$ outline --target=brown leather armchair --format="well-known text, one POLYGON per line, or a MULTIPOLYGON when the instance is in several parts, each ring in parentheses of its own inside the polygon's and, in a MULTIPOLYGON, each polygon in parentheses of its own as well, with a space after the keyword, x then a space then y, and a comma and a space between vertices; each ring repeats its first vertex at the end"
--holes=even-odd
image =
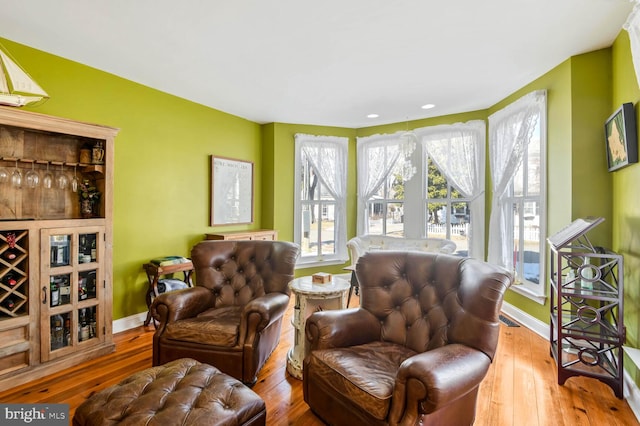
POLYGON ((418 424, 451 425, 469 425, 473 423, 479 385, 487 372, 496 350, 499 333, 499 314, 504 294, 513 281, 513 277, 502 269, 481 261, 444 254, 388 251, 368 253, 359 259, 356 270, 361 292, 361 307, 352 309, 316 312, 307 319, 305 331, 309 350, 303 364, 303 385, 304 399, 318 416, 331 425, 411 425, 418 424))
POLYGON ((155 299, 151 307, 152 314, 159 324, 153 339, 153 366, 160 365, 177 358, 192 358, 211 365, 249 385, 255 383, 257 374, 279 342, 283 315, 288 306, 290 293, 288 285, 293 278, 295 264, 299 251, 298 246, 290 242, 278 241, 211 241, 199 242, 192 250, 191 254, 195 275, 195 287, 162 294, 155 299))

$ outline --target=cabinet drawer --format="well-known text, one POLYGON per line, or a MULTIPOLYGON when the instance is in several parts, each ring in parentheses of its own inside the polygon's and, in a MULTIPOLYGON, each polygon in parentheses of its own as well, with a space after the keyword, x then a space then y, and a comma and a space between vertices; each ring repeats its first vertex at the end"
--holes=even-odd
POLYGON ((29 324, 25 324, 17 327, 0 331, 0 366, 0 375, 22 368, 28 367, 30 362, 29 324))

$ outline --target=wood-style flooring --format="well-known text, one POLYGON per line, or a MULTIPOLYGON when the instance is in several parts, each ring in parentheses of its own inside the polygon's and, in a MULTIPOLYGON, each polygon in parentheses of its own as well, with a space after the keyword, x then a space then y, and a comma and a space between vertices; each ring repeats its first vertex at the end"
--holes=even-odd
MULTIPOLYGON (((535 425, 591 425, 596 426, 639 425, 627 402, 616 398, 609 387, 594 379, 579 377, 570 378, 562 387, 557 384, 556 366, 549 354, 548 342, 525 327, 508 327, 501 324, 501 334, 496 358, 481 386, 478 403, 476 425, 516 426, 535 425)), ((153 327, 141 326, 115 335, 116 352, 12 389, 0 391, 0 403, 66 403, 70 405, 70 415, 90 395, 121 380, 136 371, 150 367, 153 327)), ((267 403, 267 425, 322 425, 303 400, 302 383, 286 373, 286 354, 292 344, 293 334, 290 318, 293 308, 292 304, 283 323, 282 338, 280 344, 259 374, 258 381, 253 388, 267 403)), ((350 303, 358 304, 357 298, 350 303)))

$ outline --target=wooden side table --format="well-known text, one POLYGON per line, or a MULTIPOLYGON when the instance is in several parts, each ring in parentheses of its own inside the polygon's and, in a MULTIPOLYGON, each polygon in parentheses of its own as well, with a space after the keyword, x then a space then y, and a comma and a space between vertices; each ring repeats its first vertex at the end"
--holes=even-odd
POLYGON ((144 325, 147 326, 152 319, 150 308, 152 300, 160 294, 158 290, 158 281, 161 276, 180 272, 184 272, 184 281, 189 287, 193 287, 191 276, 193 269, 193 263, 190 261, 181 263, 162 266, 152 263, 146 263, 142 266, 147 275, 149 286, 146 296, 146 301, 148 310, 144 325))
POLYGON ((274 230, 264 229, 259 230, 239 231, 226 232, 210 233, 205 234, 205 239, 210 240, 278 240, 278 231, 274 230))
POLYGON ((295 332, 294 341, 294 345, 289 351, 287 355, 287 370, 291 376, 298 379, 302 379, 302 365, 305 354, 306 339, 305 338, 305 331, 306 319, 313 313, 317 311, 335 309, 343 309, 347 307, 346 302, 346 296, 350 286, 349 282, 341 278, 333 277, 331 282, 323 284, 313 284, 310 275, 292 280, 289 285, 293 294, 295 295, 295 308, 292 323, 295 332))

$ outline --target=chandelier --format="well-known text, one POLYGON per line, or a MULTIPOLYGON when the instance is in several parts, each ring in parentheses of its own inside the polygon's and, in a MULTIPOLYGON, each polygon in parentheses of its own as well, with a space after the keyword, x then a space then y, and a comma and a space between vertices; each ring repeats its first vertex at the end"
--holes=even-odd
POLYGON ((416 135, 413 131, 408 130, 400 135, 399 142, 399 146, 401 158, 398 160, 401 162, 400 167, 400 173, 404 182, 408 181, 413 177, 417 170, 411 160, 411 156, 417 147, 418 139, 416 135))

